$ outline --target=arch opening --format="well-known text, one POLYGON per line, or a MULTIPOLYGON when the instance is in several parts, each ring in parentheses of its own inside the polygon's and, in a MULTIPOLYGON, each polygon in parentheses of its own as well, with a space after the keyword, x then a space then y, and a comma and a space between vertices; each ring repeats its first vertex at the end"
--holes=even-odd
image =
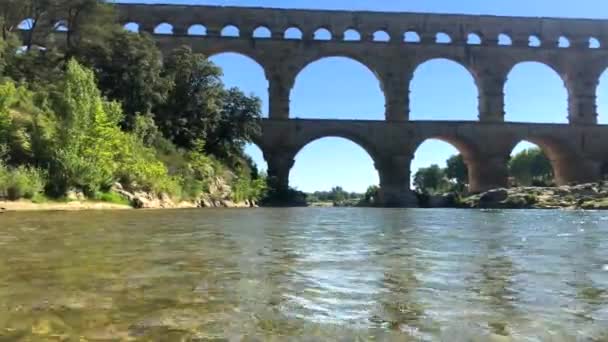
POLYGON ((554 167, 549 156, 551 149, 541 142, 540 145, 531 141, 525 140, 520 142, 513 148, 508 162, 509 186, 535 186, 544 187, 555 186, 555 179, 554 167))
POLYGON ((558 44, 557 44, 559 48, 567 48, 571 47, 571 43, 570 43, 569 39, 563 36, 560 36, 558 40, 558 44))
POLYGON ((262 103, 262 117, 268 117, 269 105, 268 82, 263 67, 255 60, 243 54, 232 52, 224 52, 210 56, 209 59, 211 61, 222 69, 222 74, 221 79, 227 88, 236 87, 248 95, 253 95, 259 97, 262 103))
POLYGON ((206 36, 207 34, 207 29, 204 25, 197 24, 190 26, 188 29, 187 34, 193 36, 206 36))
POLYGON ((233 38, 240 37, 240 32, 239 28, 233 25, 227 25, 222 29, 220 34, 222 37, 226 37, 233 38))
POLYGON ((432 194, 430 195, 451 192, 456 192, 463 193, 467 191, 469 182, 468 175, 468 168, 466 164, 466 160, 469 156, 470 152, 465 145, 451 139, 437 138, 430 138, 421 143, 416 150, 411 166, 411 188, 419 193, 432 194))
POLYGON ((420 35, 416 32, 412 31, 409 31, 404 34, 404 42, 409 43, 420 43, 421 41, 420 35))
POLYGON ((172 35, 173 33, 173 27, 171 24, 165 23, 161 23, 155 27, 153 32, 154 34, 163 35, 172 35))
POLYGON ((249 143, 245 145, 244 150, 245 155, 249 157, 259 176, 260 175, 267 174, 268 166, 264 156, 263 152, 257 144, 253 143, 249 143))
POLYGON ((54 31, 63 32, 67 32, 68 30, 67 22, 65 20, 61 20, 61 21, 56 22, 53 26, 54 31))
POLYGON ((598 123, 603 124, 608 124, 608 69, 601 74, 599 79, 598 86, 596 92, 596 98, 598 117, 598 123))
POLYGON ((478 90, 472 74, 462 65, 454 61, 446 59, 433 59, 423 63, 416 68, 410 86, 410 119, 415 120, 459 120, 474 121, 478 119, 478 90))
POLYGON ((349 29, 344 32, 344 41, 360 41, 361 39, 361 35, 357 30, 353 29, 349 29))
POLYGON ((467 38, 467 44, 470 45, 480 45, 482 44, 482 40, 480 35, 475 33, 470 33, 467 38))
POLYGON ((591 37, 590 39, 589 37, 589 48, 593 49, 597 49, 601 47, 600 41, 596 38, 595 37, 591 37))
POLYGON ((132 22, 128 22, 130 23, 127 23, 123 26, 124 30, 135 33, 139 33, 140 29, 140 25, 138 23, 132 22))
POLYGON ((291 27, 287 29, 286 28, 284 35, 284 39, 301 40, 303 36, 302 32, 299 28, 295 27, 291 27))
POLYGON ((376 31, 373 35, 373 41, 378 42, 388 42, 391 40, 390 36, 386 31, 380 30, 381 31, 376 31))
POLYGON ((314 40, 316 40, 327 41, 332 40, 332 35, 330 31, 328 29, 324 28, 318 28, 314 33, 314 40))
POLYGON ((506 34, 502 33, 498 35, 498 45, 505 46, 511 46, 512 44, 512 40, 510 36, 506 34))
POLYGON ((384 120, 385 100, 380 81, 376 74, 363 63, 347 57, 336 56, 322 58, 311 63, 301 70, 297 76, 291 94, 291 107, 290 112, 293 117, 303 118, 384 120))
POLYGON ((32 18, 27 18, 19 23, 18 28, 18 29, 23 30, 29 31, 30 30, 33 28, 35 22, 34 21, 32 18))
POLYGON ((295 156, 295 163, 291 170, 289 179, 291 187, 308 193, 308 201, 320 200, 324 202, 339 202, 347 192, 349 200, 361 200, 364 194, 370 186, 377 186, 379 182, 379 177, 374 165, 374 160, 368 151, 354 139, 341 135, 329 135, 311 141, 301 148, 295 156), (328 192, 342 197, 336 198, 327 197, 328 192), (317 198, 321 195, 325 198, 317 198))
POLYGON ((517 122, 558 123, 568 123, 568 95, 562 79, 556 71, 547 65, 539 62, 521 62, 513 67, 508 75, 504 88, 505 100, 505 121, 517 122))
POLYGON ((272 35, 271 30, 264 26, 259 26, 261 27, 257 27, 253 32, 253 38, 262 39, 266 39, 271 38, 272 35))
POLYGON ((539 37, 535 35, 530 35, 528 41, 528 46, 531 47, 541 47, 542 44, 540 39, 539 37))
POLYGON ((452 42, 452 38, 447 34, 443 32, 440 32, 436 34, 436 43, 439 44, 451 44, 452 42))

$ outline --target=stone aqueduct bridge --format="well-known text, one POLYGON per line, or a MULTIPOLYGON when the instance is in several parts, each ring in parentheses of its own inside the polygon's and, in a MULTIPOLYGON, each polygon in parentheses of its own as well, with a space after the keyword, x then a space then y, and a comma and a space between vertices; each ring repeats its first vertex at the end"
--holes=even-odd
POLYGON ((426 139, 435 138, 451 143, 462 153, 469 169, 470 191, 476 192, 507 185, 507 160, 514 146, 524 139, 538 144, 550 158, 558 184, 599 180, 608 159, 608 126, 597 125, 596 90, 600 75, 608 66, 608 21, 578 19, 532 18, 402 13, 357 12, 225 7, 116 4, 122 24, 137 23, 140 31, 152 32, 162 50, 167 50, 184 44, 209 56, 223 52, 236 52, 252 58, 262 66, 269 84, 270 118, 263 121, 263 133, 257 142, 268 163, 269 173, 278 189, 287 189, 290 169, 299 150, 313 140, 330 136, 344 137, 362 146, 371 156, 379 173, 382 201, 386 206, 407 206, 413 203, 410 188, 410 163, 417 147, 426 139), (328 56, 347 56, 368 67, 378 78, 386 99, 385 121, 309 120, 289 119, 289 96, 297 74, 310 63, 328 56), (460 63, 473 75, 479 94, 479 122, 409 121, 409 83, 417 66, 433 58, 445 58, 460 63), (560 75, 568 92, 570 124, 524 124, 504 122, 504 86, 509 70, 522 61, 537 61, 547 65, 560 75), (154 34, 155 28, 163 22, 172 25, 172 35, 154 34), (204 36, 188 35, 189 26, 203 24, 207 31, 204 36), (239 37, 224 37, 221 30, 229 24, 239 29, 239 37), (359 41, 345 41, 344 31, 355 29, 360 35, 359 41), (269 38, 256 38, 253 33, 259 26, 268 29, 269 38), (291 28, 301 32, 301 39, 286 39, 285 32, 291 28), (332 34, 330 39, 320 40, 316 33, 321 28, 332 34), (389 41, 373 41, 376 32, 383 32, 389 41), (450 37, 450 43, 436 41, 439 32, 450 37), (419 42, 403 41, 406 35, 419 37, 419 42), (536 41, 540 46, 530 46, 530 41, 536 41), (560 40, 568 44, 557 45, 560 40))

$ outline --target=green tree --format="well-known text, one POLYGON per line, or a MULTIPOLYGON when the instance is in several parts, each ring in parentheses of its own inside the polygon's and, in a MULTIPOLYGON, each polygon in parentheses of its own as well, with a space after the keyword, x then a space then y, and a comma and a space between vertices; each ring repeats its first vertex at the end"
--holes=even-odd
POLYGON ((416 173, 414 177, 414 185, 416 189, 420 192, 434 194, 439 192, 448 190, 449 186, 449 182, 448 182, 445 174, 445 170, 441 168, 438 165, 434 164, 429 167, 425 168, 420 168, 416 173))
POLYGON ((234 87, 224 92, 222 99, 222 109, 220 113, 220 119, 217 125, 213 127, 206 135, 207 151, 229 162, 242 157, 245 144, 251 141, 261 133, 260 125, 261 115, 261 100, 254 96, 247 96, 242 92, 234 87))
POLYGON ((125 115, 123 127, 130 130, 134 128, 136 118, 138 114, 145 115, 151 113, 152 109, 163 101, 167 91, 167 81, 161 76, 162 68, 162 60, 161 55, 153 40, 149 35, 132 33, 120 28, 116 28, 108 39, 87 41, 83 43, 78 52, 77 59, 94 70, 102 93, 110 99, 121 102, 125 115))
POLYGON ((82 67, 73 60, 68 63, 62 101, 59 105, 58 112, 62 114, 60 126, 59 124, 55 169, 51 176, 53 185, 57 193, 63 193, 69 188, 81 189, 90 195, 104 188, 108 188, 113 182, 117 166, 116 159, 121 143, 121 133, 117 125, 121 118, 120 107, 116 104, 104 102, 96 85, 93 72, 82 67))
POLYGON ((363 205, 375 205, 378 199, 379 194, 380 190, 379 186, 375 185, 371 185, 373 186, 369 186, 364 195, 363 200, 363 205))
POLYGON ((220 122, 221 116, 223 94, 224 90, 220 79, 221 70, 201 55, 193 53, 189 47, 183 47, 173 51, 165 60, 164 75, 170 83, 170 88, 165 102, 158 106, 155 111, 158 126, 164 134, 178 146, 188 148, 192 148, 195 142, 201 139, 209 143, 208 134, 216 129, 220 122))
POLYGON ((540 184, 549 184, 553 178, 553 171, 551 163, 549 160, 540 148, 530 148, 520 152, 511 158, 509 162, 509 171, 511 175, 519 185, 526 186, 533 185, 536 181, 540 184))

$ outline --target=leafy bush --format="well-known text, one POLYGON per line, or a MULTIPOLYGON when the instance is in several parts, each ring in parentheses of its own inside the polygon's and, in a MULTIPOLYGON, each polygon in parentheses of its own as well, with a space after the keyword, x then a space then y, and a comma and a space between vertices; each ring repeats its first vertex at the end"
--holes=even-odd
POLYGON ((9 168, 3 164, 0 164, 0 197, 9 199, 10 200, 16 200, 21 198, 32 199, 43 193, 46 183, 46 173, 39 169, 22 165, 14 169, 9 168))

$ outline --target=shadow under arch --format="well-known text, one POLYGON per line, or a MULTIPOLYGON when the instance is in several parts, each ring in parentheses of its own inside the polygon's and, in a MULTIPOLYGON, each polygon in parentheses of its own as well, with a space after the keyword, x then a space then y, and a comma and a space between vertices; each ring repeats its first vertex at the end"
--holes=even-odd
POLYGON ((505 82, 503 87, 505 106, 505 121, 514 122, 559 123, 568 123, 568 89, 567 81, 556 66, 547 61, 536 59, 527 59, 514 62, 507 70, 505 82), (531 83, 540 85, 530 92, 531 83), (530 118, 529 120, 523 118, 530 118))
POLYGON ((409 85, 410 97, 410 120, 446 120, 477 121, 479 116, 479 99, 480 89, 475 72, 459 59, 438 56, 420 61, 415 68, 409 85))
MULTIPOLYGON (((341 66, 350 64, 354 66, 359 70, 363 70, 368 76, 371 75, 377 82, 379 93, 382 98, 382 108, 378 108, 378 118, 356 118, 359 119, 370 119, 385 120, 385 109, 387 99, 384 86, 383 81, 378 72, 366 61, 349 53, 336 52, 322 55, 316 55, 303 61, 294 74, 294 79, 293 86, 290 92, 291 107, 289 112, 293 114, 294 93, 299 84, 303 75, 313 67, 317 65, 321 65, 325 62, 339 62, 341 66)), ((341 119, 355 119, 352 117, 340 118, 341 119)), ((351 95, 351 98, 359 98, 355 95, 351 95)), ((346 89, 346 87, 340 87, 339 90, 346 89)), ((348 87, 348 90, 353 90, 353 87, 348 87)), ((344 76, 353 76, 351 74, 344 76)), ((357 76, 362 75, 364 74, 357 74, 357 76)), ((365 94, 366 96, 370 94, 365 94)))

